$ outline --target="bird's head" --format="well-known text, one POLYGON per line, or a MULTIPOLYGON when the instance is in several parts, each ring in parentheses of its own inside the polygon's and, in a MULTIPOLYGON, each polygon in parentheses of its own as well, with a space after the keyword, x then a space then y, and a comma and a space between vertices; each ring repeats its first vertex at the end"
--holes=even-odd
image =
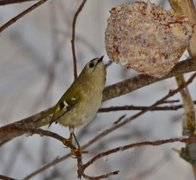
POLYGON ((82 79, 86 79, 88 82, 88 80, 91 81, 91 80, 95 81, 95 82, 99 80, 104 81, 105 84, 105 80, 106 72, 104 63, 102 62, 103 60, 103 56, 99 58, 95 58, 88 62, 85 66, 80 75, 82 79))

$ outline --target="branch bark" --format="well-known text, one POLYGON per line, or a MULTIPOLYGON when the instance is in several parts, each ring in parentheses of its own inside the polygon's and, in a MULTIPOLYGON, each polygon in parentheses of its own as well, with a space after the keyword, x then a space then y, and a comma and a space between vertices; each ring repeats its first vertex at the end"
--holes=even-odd
MULTIPOLYGON (((159 81, 162 80, 185 73, 196 71, 196 60, 192 59, 189 59, 178 63, 171 72, 167 75, 161 78, 160 79, 145 75, 139 75, 135 77, 122 81, 112 85, 105 88, 103 94, 103 101, 109 100, 113 98, 121 96, 131 92, 135 90, 146 86, 159 81)), ((25 133, 20 131, 22 125, 28 129, 38 128, 46 125, 49 124, 51 116, 53 111, 53 107, 50 108, 42 111, 36 114, 21 120, 4 126, 0 128, 0 145, 16 137, 23 135, 25 133)))
POLYGON ((169 2, 173 10, 177 13, 184 16, 188 17, 189 21, 194 25, 193 28, 194 29, 193 33, 188 50, 190 54, 192 57, 196 57, 196 25, 195 27, 196 21, 196 11, 193 0, 169 0, 169 2))
POLYGON ((17 3, 29 2, 34 1, 39 1, 37 0, 0 0, 0 5, 5 5, 17 3))
POLYGON ((127 79, 109 86, 104 89, 103 96, 103 101, 109 100, 113 98, 121 96, 133 91, 151 84, 162 80, 177 76, 181 74, 187 73, 189 72, 196 71, 196 59, 192 58, 193 59, 188 59, 184 61, 179 62, 173 69, 170 73, 165 76, 161 78, 157 78, 146 75, 142 75, 142 74, 132 78, 127 79))
POLYGON ((41 0, 39 1, 23 11, 13 18, 11 19, 1 26, 0 27, 0 33, 6 29, 14 23, 23 17, 27 14, 34 10, 35 9, 40 6, 47 1, 49 0, 41 0))

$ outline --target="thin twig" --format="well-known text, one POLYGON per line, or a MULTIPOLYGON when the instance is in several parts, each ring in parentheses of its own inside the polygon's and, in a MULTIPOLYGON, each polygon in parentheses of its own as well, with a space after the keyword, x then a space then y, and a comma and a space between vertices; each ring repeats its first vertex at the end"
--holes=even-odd
POLYGON ((125 114, 121 116, 113 123, 116 124, 117 124, 121 121, 126 117, 126 114, 125 114))
POLYGON ((0 27, 0 33, 6 29, 18 20, 24 16, 38 7, 47 1, 49 0, 40 0, 40 1, 31 6, 19 14, 13 18, 11 19, 0 27))
MULTIPOLYGON (((134 110, 135 111, 148 109, 150 107, 148 106, 139 106, 129 105, 126 105, 122 106, 115 106, 100 108, 98 112, 103 113, 114 111, 128 111, 132 110, 132 111, 134 110)), ((163 106, 158 106, 151 109, 150 111, 175 111, 184 107, 182 106, 184 105, 180 104, 179 105, 163 106)), ((195 104, 196 104, 196 100, 192 102, 194 103, 195 104)))
MULTIPOLYGON (((90 146, 96 142, 100 139, 104 137, 110 133, 121 127, 126 124, 130 122, 138 117, 142 115, 151 109, 155 107, 163 102, 169 97, 174 95, 180 91, 182 89, 190 84, 196 76, 196 73, 194 73, 187 81, 186 83, 174 90, 169 91, 169 93, 165 96, 150 106, 149 105, 149 109, 144 110, 137 113, 129 118, 126 119, 118 124, 116 124, 113 126, 109 128, 104 130, 98 134, 98 135, 93 138, 88 142, 82 146, 82 148, 83 150, 90 146)), ((54 166, 54 165, 64 161, 64 160, 68 158, 71 154, 66 154, 68 155, 63 156, 54 162, 47 164, 40 169, 39 169, 32 173, 34 176, 42 172, 46 169, 50 167, 54 166), (47 167, 47 168, 44 167, 48 166, 47 167)), ((33 177, 32 175, 31 177, 33 177)))
POLYGON ((85 174, 84 171, 86 169, 82 169, 80 172, 80 175, 84 177, 85 179, 92 180, 97 180, 109 178, 111 176, 117 175, 119 172, 119 170, 110 172, 108 173, 103 174, 99 176, 90 176, 85 174))
POLYGON ((146 141, 135 143, 129 144, 124 146, 120 146, 116 148, 105 151, 100 153, 96 155, 86 163, 83 166, 84 170, 85 169, 89 166, 94 162, 98 160, 99 159, 114 153, 124 151, 134 147, 153 146, 159 146, 163 144, 173 143, 176 142, 191 143, 195 143, 196 141, 196 137, 192 137, 190 138, 173 138, 160 140, 154 141, 146 141))
POLYGON ((0 175, 0 179, 3 180, 16 180, 16 179, 6 176, 2 175, 0 175))
MULTIPOLYGON (((158 81, 181 74, 192 71, 196 71, 196 60, 194 59, 187 59, 186 61, 180 62, 179 62, 171 72, 163 78, 161 79, 155 78, 148 76, 142 75, 124 80, 115 84, 108 86, 104 89, 103 96, 103 101, 105 101, 124 94, 129 93, 135 90, 146 86, 158 81)), ((28 117, 13 123, 0 127, 0 145, 1 145, 14 138, 23 135, 21 134, 23 133, 16 130, 15 132, 15 126, 17 127, 23 125, 24 125, 29 128, 38 128, 46 125, 49 124, 50 120, 50 115, 53 111, 53 107, 51 107, 31 116, 28 117)))
POLYGON ((74 68, 74 79, 78 78, 77 77, 77 61, 75 49, 75 33, 77 18, 79 14, 82 10, 86 2, 86 0, 83 0, 76 12, 73 19, 72 26, 72 38, 71 42, 72 48, 73 64, 74 68))
POLYGON ((188 72, 195 71, 196 69, 196 58, 191 58, 193 59, 187 59, 186 61, 182 61, 178 63, 177 64, 170 73, 165 76, 161 78, 157 78, 142 74, 135 77, 130 78, 116 83, 108 86, 104 89, 103 96, 103 101, 109 100, 114 98, 117 97, 124 95, 140 88, 162 80, 165 79, 182 74, 186 73, 184 72, 188 72))
POLYGON ((170 90, 169 93, 162 98, 157 101, 150 106, 149 107, 148 109, 145 109, 141 111, 126 119, 118 124, 116 124, 113 126, 101 132, 95 137, 88 142, 88 143, 84 145, 84 149, 85 148, 91 145, 92 143, 93 145, 96 141, 104 136, 105 136, 110 133, 132 121, 145 113, 149 111, 160 104, 167 99, 172 96, 176 94, 182 89, 190 84, 196 76, 196 73, 195 73, 186 81, 187 82, 183 84, 176 89, 174 90, 170 90))
MULTIPOLYGON (((56 164, 60 163, 61 161, 62 163, 62 158, 57 158, 59 157, 55 158, 54 160, 47 164, 42 166, 42 167, 38 169, 30 174, 23 178, 24 180, 28 180, 32 178, 33 177, 34 177, 44 171, 48 169, 56 164)), ((66 158, 70 157, 71 153, 68 154, 62 157, 64 157, 64 159, 68 159, 66 158)))
POLYGON ((178 99, 174 100, 167 100, 162 103, 163 104, 171 103, 170 104, 181 102, 180 101, 179 99, 178 99))
MULTIPOLYGON (((36 1, 34 0, 0 0, 0 5, 6 5, 10 4, 17 3, 29 2, 36 1)), ((35 0, 37 1, 39 0, 35 0)))
POLYGON ((67 147, 71 148, 69 149, 75 150, 76 148, 72 143, 70 140, 71 139, 67 139, 61 136, 56 133, 46 130, 40 129, 41 128, 37 129, 28 129, 24 126, 25 127, 18 127, 20 130, 25 132, 26 134, 31 135, 37 134, 41 136, 41 137, 45 136, 53 138, 61 142, 67 147))

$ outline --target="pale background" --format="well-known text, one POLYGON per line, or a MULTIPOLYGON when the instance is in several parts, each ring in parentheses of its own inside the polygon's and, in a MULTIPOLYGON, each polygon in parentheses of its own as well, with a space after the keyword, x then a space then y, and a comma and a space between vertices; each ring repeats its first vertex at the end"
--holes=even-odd
MULTIPOLYGON (((16 121, 40 111, 55 104, 73 80, 72 56, 71 51, 71 25, 73 16, 76 9, 81 1, 75 0, 56 0, 54 1, 49 1, 26 16, 1 33, 0 46, 0 51, 1 55, 0 62, 0 125, 4 125, 16 121)), ((142 147, 129 150, 125 152, 118 153, 100 161, 90 168, 89 173, 97 175, 106 172, 119 169, 120 174, 109 179, 142 180, 168 180, 172 179, 185 180, 194 180, 191 166, 178 156, 178 154, 171 149, 174 148, 179 149, 184 145, 179 143, 172 144, 154 147, 142 147)), ((1 174, 21 179, 44 164, 49 162, 58 157, 62 156, 69 151, 58 142, 47 138, 42 138, 38 136, 27 137, 23 136, 14 140, 0 148, 0 174, 1 174)), ((99 152, 100 147, 104 150, 121 145, 147 140, 155 140, 174 137, 181 136, 183 110, 171 112, 167 111, 163 112, 150 112, 106 137, 103 142, 89 148, 91 152, 87 158, 88 159, 99 152)), ((76 46, 79 70, 92 58, 104 55, 106 63, 108 60, 105 50, 104 41, 104 33, 109 12, 111 8, 127 1, 119 0, 88 0, 82 12, 79 17, 76 31, 78 38, 76 42, 76 46)), ((176 87, 175 79, 169 79, 152 85, 133 92, 125 96, 120 97, 104 103, 103 106, 116 105, 149 105, 157 100, 166 94, 168 90, 176 87)), ((70 157, 69 159, 33 178, 34 180, 51 179, 77 179, 76 168, 76 161, 70 157)), ((128 117, 136 112, 123 112, 113 113, 106 114, 98 114, 96 118, 87 129, 88 129, 80 140, 81 144, 85 143, 102 130, 108 127, 122 115, 126 113, 128 117)), ((113 63, 109 68, 107 74, 107 85, 117 82, 128 77, 133 76, 135 72, 125 70, 113 63)), ((3 24, 33 3, 21 3, 23 4, 3 6, 0 7, 0 23, 3 24)), ((68 129, 58 125, 54 125, 49 129, 66 136, 68 129)), ((193 99, 196 99, 195 82, 189 87, 192 93, 193 99)), ((155 1, 157 3, 161 3, 169 10, 169 6, 166 1, 155 1)), ((181 96, 176 96, 171 99, 179 99, 181 96)))

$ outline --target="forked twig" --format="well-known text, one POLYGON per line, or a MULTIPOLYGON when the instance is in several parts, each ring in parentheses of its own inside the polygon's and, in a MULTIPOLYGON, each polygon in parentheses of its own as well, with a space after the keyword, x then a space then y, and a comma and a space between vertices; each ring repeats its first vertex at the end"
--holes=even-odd
MULTIPOLYGON (((189 85, 194 79, 196 77, 196 73, 194 73, 186 82, 177 88, 173 90, 170 90, 169 93, 159 100, 152 104, 149 108, 139 112, 132 116, 122 121, 120 121, 120 123, 115 124, 111 127, 107 129, 104 130, 97 135, 84 145, 83 144, 82 149, 85 149, 93 144, 110 133, 121 127, 126 124, 129 123, 138 117, 142 115, 150 110, 163 102, 165 102, 166 99, 176 94, 182 89, 189 85)), ((63 161, 71 155, 72 154, 68 154, 60 158, 54 162, 52 162, 44 166, 47 166, 47 168, 51 167, 54 165, 63 161)), ((178 138, 176 138, 168 140, 170 141, 172 140, 173 142, 178 141, 189 143, 191 143, 190 139, 186 139, 186 138, 183 140, 178 138)), ((30 177, 32 177, 36 175, 46 169, 43 165, 43 167, 32 173, 34 175, 30 177)), ((83 174, 80 175, 91 179, 96 178, 101 176, 93 177, 92 177, 85 175, 84 171, 83 174)), ((84 167, 80 167, 80 166, 79 172, 81 173, 84 169, 84 167)), ((160 145, 160 141, 153 143, 155 145, 160 145)), ((169 143, 167 139, 167 141, 161 140, 165 143, 169 143)), ((88 166, 89 162, 85 163, 87 164, 85 164, 83 165, 88 166)), ((110 172, 112 176, 112 173, 116 174, 114 172, 110 172)), ((149 145, 149 143, 146 144, 149 145)), ((118 172, 116 171, 115 171, 116 173, 118 172)), ((195 142, 195 139, 194 140, 195 142)))
MULTIPOLYGON (((96 155, 83 165, 82 169, 83 171, 92 164, 99 159, 117 152, 120 152, 128 150, 135 147, 150 146, 159 146, 165 144, 177 142, 188 143, 196 143, 196 137, 193 137, 189 138, 173 138, 160 140, 154 141, 146 141, 135 143, 129 144, 124 146, 120 146, 106 151, 100 153, 96 155)), ((95 180, 99 179, 106 178, 103 174, 102 176, 92 177, 88 176, 84 176, 88 179, 95 180)), ((116 175, 111 173, 118 173, 118 171, 114 171, 114 172, 106 174, 107 176, 116 175)))

